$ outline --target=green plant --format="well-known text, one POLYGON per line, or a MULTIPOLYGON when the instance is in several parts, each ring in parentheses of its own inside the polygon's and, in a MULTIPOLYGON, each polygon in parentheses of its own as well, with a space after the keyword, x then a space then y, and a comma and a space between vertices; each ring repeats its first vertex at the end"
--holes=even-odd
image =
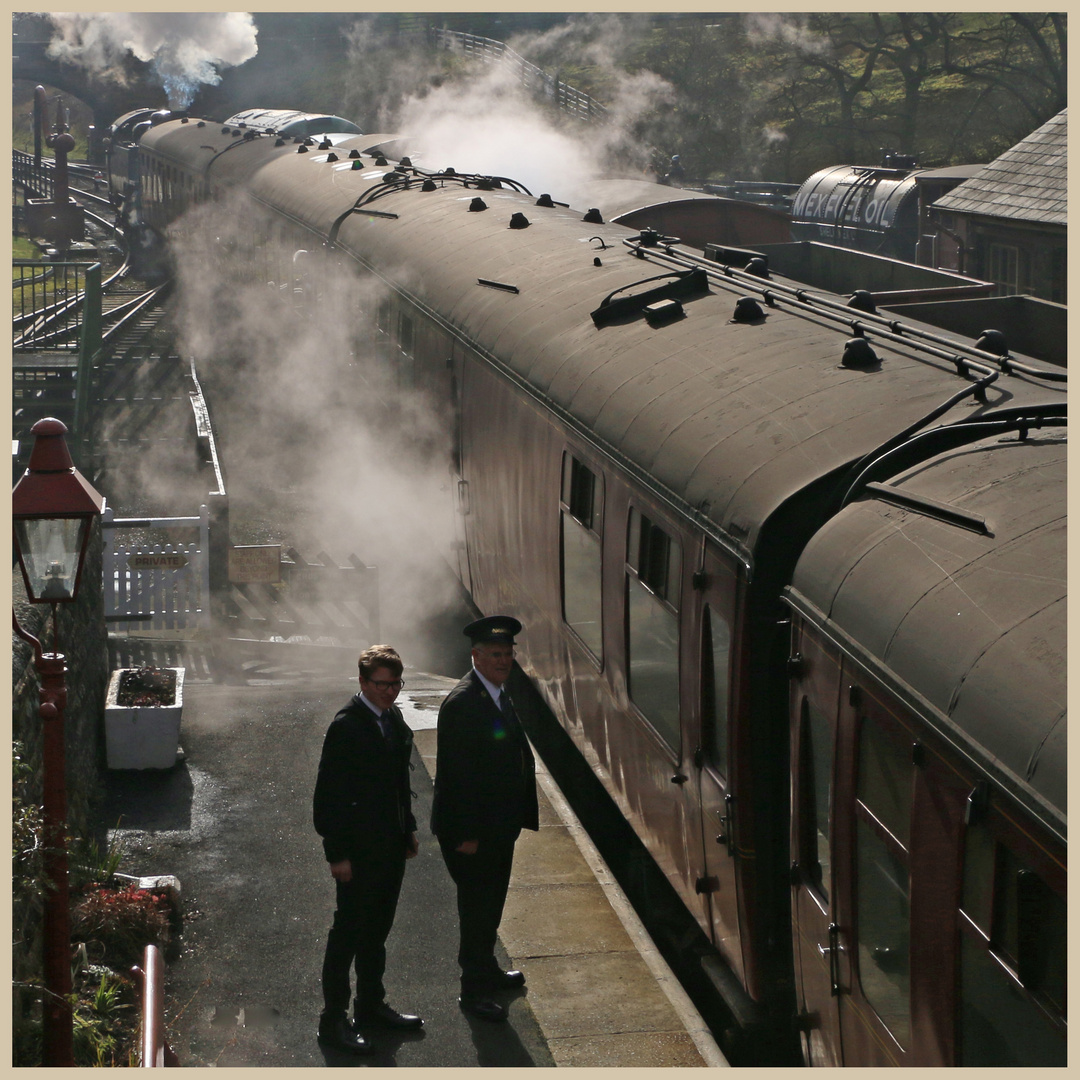
POLYGON ((71 839, 69 849, 69 888, 72 895, 77 895, 93 885, 106 885, 119 868, 125 854, 122 840, 118 833, 115 833, 103 852, 96 838, 76 836, 71 839))
POLYGON ((113 1067, 130 1062, 137 1036, 137 1018, 131 1002, 123 999, 134 997, 133 983, 111 971, 91 967, 90 975, 99 978, 96 986, 89 980, 78 991, 73 1017, 73 1052, 76 1066, 113 1067))
POLYGON ((124 889, 101 887, 93 888, 77 901, 72 910, 72 940, 100 942, 110 966, 120 968, 141 962, 143 948, 148 944, 164 945, 169 941, 170 929, 168 901, 164 894, 157 894, 131 885, 124 889))

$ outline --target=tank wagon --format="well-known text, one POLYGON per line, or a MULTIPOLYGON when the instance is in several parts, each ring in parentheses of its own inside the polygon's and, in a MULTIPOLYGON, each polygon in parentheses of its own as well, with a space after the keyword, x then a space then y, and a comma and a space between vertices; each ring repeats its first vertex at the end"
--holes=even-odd
POLYGON ((437 394, 446 423, 446 504, 426 509, 443 539, 457 539, 457 570, 482 612, 511 611, 526 624, 518 659, 716 948, 705 962, 741 1025, 790 1035, 810 1063, 854 1066, 1065 1063, 1064 373, 1010 354, 992 334, 974 342, 851 308, 843 298, 707 260, 650 231, 635 231, 527 191, 511 179, 415 168, 407 158, 378 165, 359 136, 295 142, 179 119, 148 128, 138 147, 147 197, 166 218, 186 205, 175 193, 244 194, 254 236, 281 235, 286 253, 324 247, 331 261, 359 267, 386 288, 360 328, 403 385, 437 394))
POLYGON ((841 165, 824 168, 811 175, 796 191, 791 211, 791 235, 794 240, 814 240, 914 262, 918 240, 919 202, 916 177, 920 172, 912 158, 887 153, 881 167, 841 165))

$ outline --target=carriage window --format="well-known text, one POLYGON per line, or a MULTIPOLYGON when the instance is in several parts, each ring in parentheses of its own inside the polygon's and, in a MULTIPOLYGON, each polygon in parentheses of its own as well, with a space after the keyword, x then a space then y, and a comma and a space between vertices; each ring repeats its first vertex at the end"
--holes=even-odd
POLYGON ((824 900, 828 900, 831 881, 830 836, 831 783, 833 743, 829 719, 805 697, 802 703, 801 716, 799 776, 800 792, 799 819, 800 826, 798 863, 807 881, 824 900))
POLYGON ((627 567, 627 591, 629 667, 629 692, 631 699, 670 746, 677 749, 680 744, 680 723, 678 665, 678 626, 676 605, 681 569, 680 548, 665 531, 635 509, 631 509, 628 534, 627 567))
POLYGON ((562 514, 563 618, 597 659, 602 658, 601 583, 601 528, 602 486, 595 473, 567 452, 564 456, 561 506, 562 514))
POLYGON ((730 647, 730 628, 728 622, 710 605, 706 605, 704 611, 702 654, 702 687, 703 743, 709 763, 723 776, 728 775, 728 726, 730 647))
POLYGON ((910 963, 909 882, 906 845, 909 828, 912 779, 911 753, 892 740, 871 720, 865 717, 860 724, 856 850, 857 872, 857 923, 859 980, 864 996, 902 1047, 910 1045, 909 967, 910 963))
POLYGON ((965 837, 963 912, 961 919, 960 1000, 958 1064, 968 1066, 1062 1066, 1066 1063, 1064 1023, 1067 948, 1066 901, 1014 852, 994 839, 985 825, 969 827, 965 837))

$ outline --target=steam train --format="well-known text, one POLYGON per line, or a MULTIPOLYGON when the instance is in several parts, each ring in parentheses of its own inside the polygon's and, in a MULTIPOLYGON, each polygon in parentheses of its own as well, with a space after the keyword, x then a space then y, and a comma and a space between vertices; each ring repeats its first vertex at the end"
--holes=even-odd
POLYGON ((1009 352, 997 331, 969 341, 740 264, 712 261, 641 223, 628 229, 502 178, 420 166, 393 153, 389 138, 338 132, 291 138, 273 130, 159 115, 123 152, 137 157, 143 213, 161 229, 200 201, 238 195, 256 254, 320 250, 328 275, 354 268, 382 286, 382 300, 356 315, 357 330, 406 389, 421 386, 444 403, 447 502, 428 508, 481 612, 511 611, 525 623, 518 659, 716 948, 715 979, 742 1024, 787 1023, 810 1065, 1052 1065, 1066 1062, 1065 371, 1009 352))

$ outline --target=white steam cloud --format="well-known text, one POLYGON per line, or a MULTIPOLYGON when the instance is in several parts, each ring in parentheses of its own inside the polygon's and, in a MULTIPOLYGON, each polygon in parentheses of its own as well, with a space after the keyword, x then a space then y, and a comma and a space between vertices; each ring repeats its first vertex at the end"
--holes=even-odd
POLYGON ((257 54, 256 29, 251 14, 242 12, 148 13, 49 13, 56 31, 48 51, 51 57, 84 67, 101 78, 128 84, 126 65, 129 55, 150 64, 167 93, 170 108, 187 108, 201 85, 217 85, 220 81, 220 68, 240 65, 257 54))

